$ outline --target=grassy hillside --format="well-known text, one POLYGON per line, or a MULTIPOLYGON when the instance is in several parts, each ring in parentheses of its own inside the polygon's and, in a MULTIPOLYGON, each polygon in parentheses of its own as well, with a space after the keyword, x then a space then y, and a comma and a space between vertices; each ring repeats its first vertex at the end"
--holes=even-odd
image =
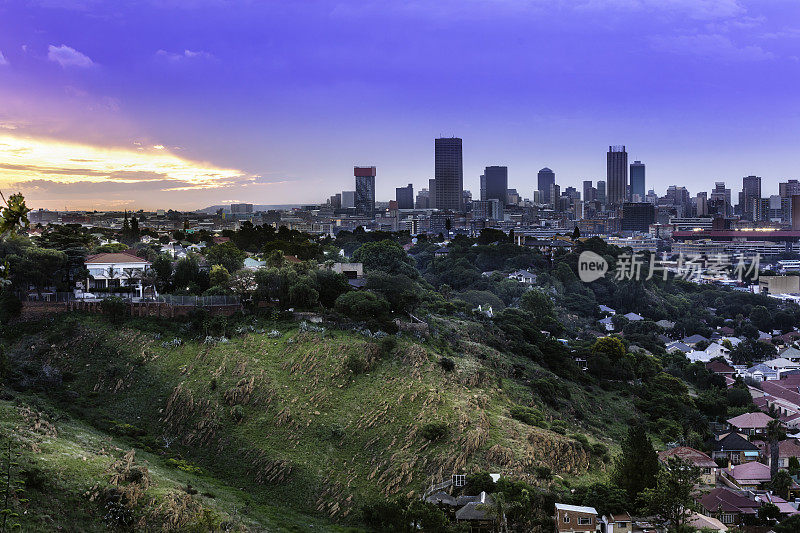
MULTIPOLYGON (((156 500, 137 511, 137 521, 145 518, 189 484, 201 491, 191 499, 208 510, 205 514, 227 524, 240 504, 248 513, 236 511, 237 527, 273 530, 288 528, 332 530, 332 526, 294 514, 299 511, 343 523, 354 522, 361 504, 384 495, 420 495, 429 485, 460 471, 498 471, 538 484, 564 484, 603 476, 633 408, 623 395, 561 382, 556 398, 547 397, 537 384, 550 373, 527 359, 506 355, 484 344, 484 331, 474 322, 440 321, 435 341, 408 337, 377 339, 355 332, 300 328, 296 323, 252 322, 225 341, 199 336, 186 325, 138 319, 116 326, 97 316, 64 315, 44 322, 18 325, 5 331, 10 381, 16 403, 45 402, 33 411, 67 412, 68 419, 53 421, 58 436, 26 431, 25 455, 47 472, 65 466, 56 487, 71 499, 51 502, 60 505, 91 500, 90 485, 109 477, 108 467, 128 450, 135 449, 136 464, 147 464, 151 480, 141 501, 156 500), (514 418, 527 406, 527 424, 514 418), (547 469, 558 475, 550 481, 547 469)), ((2 403, 2 427, 25 426, 25 408, 2 403)), ((95 505, 76 505, 75 525, 89 513, 102 530, 102 510, 95 505)), ((47 524, 42 515, 58 511, 43 504, 36 523, 47 524)))

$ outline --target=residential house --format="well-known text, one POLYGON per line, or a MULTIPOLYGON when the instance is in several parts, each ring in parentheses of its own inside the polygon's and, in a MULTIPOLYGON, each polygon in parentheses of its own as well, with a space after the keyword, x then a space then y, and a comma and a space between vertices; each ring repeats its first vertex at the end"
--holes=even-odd
POLYGON ((615 315, 616 311, 608 306, 602 304, 598 306, 601 313, 609 315, 615 315))
POLYGON ((691 352, 693 348, 681 341, 674 341, 666 345, 666 352, 671 353, 679 351, 685 354, 691 352))
POLYGON ((357 262, 359 263, 334 263, 330 268, 335 272, 344 275, 348 279, 358 279, 363 277, 363 263, 357 262))
POLYGON ((727 360, 730 352, 730 350, 720 344, 716 342, 712 342, 704 351, 709 354, 711 358, 721 357, 727 360))
POLYGON ((694 334, 683 339, 683 342, 688 345, 693 347, 697 344, 701 342, 709 342, 709 339, 703 336, 698 334, 694 334))
POLYGON ((713 361, 706 364, 706 369, 716 374, 722 375, 723 377, 727 377, 734 378, 736 372, 734 368, 726 363, 716 360, 718 361, 713 361))
POLYGON ((602 533, 632 533, 633 529, 633 523, 631 515, 626 512, 615 514, 603 515, 600 520, 602 533))
POLYGON ((612 321, 612 317, 609 316, 602 319, 598 321, 607 332, 609 332, 614 331, 614 325, 612 321))
POLYGON ((713 357, 704 351, 693 350, 685 355, 689 360, 689 361, 693 363, 698 362, 705 363, 709 362, 713 357))
POLYGON ((485 492, 481 492, 478 496, 462 496, 457 499, 459 505, 464 504, 455 512, 455 518, 457 523, 468 523, 471 533, 492 533, 495 529, 495 521, 491 514, 490 509, 494 503, 492 497, 485 492))
POLYGON ((736 432, 730 432, 719 435, 711 443, 711 456, 713 460, 722 459, 732 464, 736 465, 758 460, 760 455, 760 451, 758 447, 736 432))
MULTIPOLYGON (((789 438, 779 442, 779 447, 778 464, 780 469, 787 469, 788 467, 789 460, 793 457, 800 459, 800 440, 796 438, 789 438)), ((769 443, 764 441, 754 441, 761 451, 762 456, 766 459, 766 464, 771 466, 771 451, 769 443)))
POLYGON ((244 258, 243 268, 249 270, 257 270, 266 266, 266 261, 257 260, 251 257, 244 258))
POLYGON ((658 453, 659 461, 665 465, 671 457, 676 457, 685 461, 698 468, 702 471, 700 482, 705 485, 716 485, 716 480, 718 467, 717 463, 706 454, 698 450, 688 447, 681 446, 662 451, 658 453))
POLYGON ((752 413, 745 413, 727 420, 727 423, 736 431, 745 435, 752 436, 765 434, 768 424, 775 419, 762 412, 754 412, 752 413))
POLYGON ((695 512, 688 519, 686 524, 698 530, 713 532, 728 532, 728 527, 716 518, 710 516, 706 516, 699 513, 695 512))
POLYGON ((556 514, 555 518, 558 533, 580 533, 592 531, 600 531, 600 523, 596 509, 592 507, 571 505, 555 503, 556 514))
POLYGON ((789 371, 794 370, 800 369, 800 363, 792 361, 783 357, 779 357, 774 359, 766 361, 763 364, 770 368, 779 372, 780 373, 784 373, 789 371))
POLYGON ((787 359, 793 362, 800 362, 800 349, 793 347, 789 347, 778 354, 782 358, 787 359))
POLYGON ((675 322, 668 321, 668 320, 663 319, 656 322, 657 325, 666 330, 670 330, 674 328, 675 326, 675 322))
POLYGON ((779 379, 779 372, 762 363, 759 363, 745 370, 744 375, 745 379, 750 379, 756 382, 775 380, 779 379))
POLYGON ((640 321, 644 320, 644 317, 636 313, 632 312, 631 312, 624 315, 623 316, 627 319, 632 322, 640 321))
POLYGON ((768 408, 773 408, 782 416, 788 416, 795 415, 800 413, 800 375, 794 374, 784 376, 778 380, 773 380, 762 382, 760 386, 768 403, 768 408))
POLYGON ((718 487, 699 498, 698 502, 702 515, 714 517, 728 527, 742 523, 745 516, 756 516, 761 503, 728 488, 718 487))
POLYGON ((445 257, 449 254, 450 250, 446 247, 441 247, 434 251, 434 257, 438 258, 445 257))
POLYGON ((85 267, 89 274, 86 281, 86 291, 98 290, 109 291, 117 288, 128 287, 140 297, 143 296, 142 276, 150 268, 151 263, 128 252, 120 252, 116 253, 103 253, 87 256, 84 262, 85 267))
POLYGON ((758 461, 752 461, 747 463, 738 465, 733 464, 722 470, 720 477, 722 481, 733 488, 740 490, 753 490, 763 488, 764 484, 769 483, 771 479, 770 472, 770 467, 758 461))
POLYGON ((537 275, 526 270, 518 270, 508 275, 508 279, 513 279, 518 281, 521 283, 531 285, 536 283, 537 279, 537 275))

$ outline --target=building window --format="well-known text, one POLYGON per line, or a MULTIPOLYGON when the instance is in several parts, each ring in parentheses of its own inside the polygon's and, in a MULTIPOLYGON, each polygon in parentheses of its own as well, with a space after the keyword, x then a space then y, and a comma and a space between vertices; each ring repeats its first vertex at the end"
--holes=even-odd
POLYGON ((707 468, 709 467, 705 468, 704 467, 703 473, 706 475, 711 474, 711 468, 707 468))
POLYGON ((563 522, 566 523, 570 523, 570 518, 569 516, 565 514, 563 518, 563 522))
POLYGON ((579 517, 578 520, 578 525, 588 525, 592 524, 592 518, 590 517, 579 517))
POLYGON ((462 474, 460 475, 456 474, 458 475, 453 475, 453 482, 454 486, 458 487, 462 487, 465 485, 465 481, 466 475, 462 474))
POLYGON ((721 521, 725 524, 730 524, 734 522, 734 518, 732 514, 722 514, 721 517, 721 521))

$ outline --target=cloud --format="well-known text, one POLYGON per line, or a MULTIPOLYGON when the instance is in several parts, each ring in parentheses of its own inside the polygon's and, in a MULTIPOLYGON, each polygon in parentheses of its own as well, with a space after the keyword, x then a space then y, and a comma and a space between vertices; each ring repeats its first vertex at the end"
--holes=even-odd
POLYGON ((4 66, 9 65, 9 63, 3 54, 1 50, 0 53, 0 66, 4 66))
POLYGON ((675 54, 695 56, 706 59, 718 59, 726 61, 741 61, 745 62, 771 60, 775 55, 757 45, 737 46, 728 36, 717 34, 692 34, 694 35, 658 36, 652 38, 652 44, 656 49, 675 54))
POLYGON ((57 47, 53 45, 49 45, 48 50, 48 59, 59 64, 63 68, 72 67, 87 68, 93 66, 94 62, 89 57, 78 51, 66 45, 62 44, 61 46, 57 47))
POLYGON ((156 52, 156 57, 172 62, 176 62, 190 60, 212 60, 216 58, 211 53, 204 51, 194 51, 186 49, 181 53, 174 53, 161 49, 156 52))

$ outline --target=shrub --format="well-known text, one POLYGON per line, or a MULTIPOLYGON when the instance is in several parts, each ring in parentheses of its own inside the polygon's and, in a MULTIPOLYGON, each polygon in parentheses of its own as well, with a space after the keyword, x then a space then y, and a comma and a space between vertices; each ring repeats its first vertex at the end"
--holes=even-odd
POLYGON ((566 435, 567 425, 564 421, 560 420, 556 420, 551 423, 550 426, 551 431, 562 435, 566 435))
POLYGON ((204 471, 199 467, 188 462, 182 459, 169 458, 166 462, 166 465, 177 469, 190 474, 199 475, 203 475, 204 471))
POLYGON ((434 442, 444 438, 448 434, 449 430, 448 426, 443 422, 433 422, 423 425, 420 431, 421 436, 427 440, 434 442))
POLYGON ((536 475, 538 479, 548 480, 552 479, 552 472, 550 468, 546 466, 542 465, 540 466, 536 466, 535 469, 536 475))
POLYGON ((589 444, 588 439, 585 434, 573 434, 569 436, 583 445, 586 446, 589 444))
POLYGON ((396 336, 386 336, 381 339, 379 343, 381 353, 382 357, 387 357, 391 355, 396 350, 398 342, 396 336))
POLYGON ((101 308, 104 314, 108 316, 112 323, 119 323, 125 315, 127 308, 125 301, 121 297, 111 296, 102 300, 101 304, 101 308))
POLYGON ((594 443, 591 447, 591 452, 592 454, 600 457, 604 456, 608 453, 608 449, 606 445, 598 442, 599 443, 594 443))
POLYGON ((345 362, 345 366, 353 375, 358 375, 366 371, 367 367, 367 363, 363 357, 359 354, 351 354, 347 356, 345 362))
POLYGON ((446 357, 442 357, 439 362, 440 365, 444 371, 449 372, 453 371, 455 368, 455 362, 451 359, 446 357))
POLYGON ((523 406, 513 406, 510 411, 511 417, 528 425, 541 427, 544 422, 543 414, 536 409, 523 406))
POLYGON ((22 303, 14 294, 4 289, 0 294, 0 323, 6 323, 10 320, 19 316, 22 309, 22 303))

